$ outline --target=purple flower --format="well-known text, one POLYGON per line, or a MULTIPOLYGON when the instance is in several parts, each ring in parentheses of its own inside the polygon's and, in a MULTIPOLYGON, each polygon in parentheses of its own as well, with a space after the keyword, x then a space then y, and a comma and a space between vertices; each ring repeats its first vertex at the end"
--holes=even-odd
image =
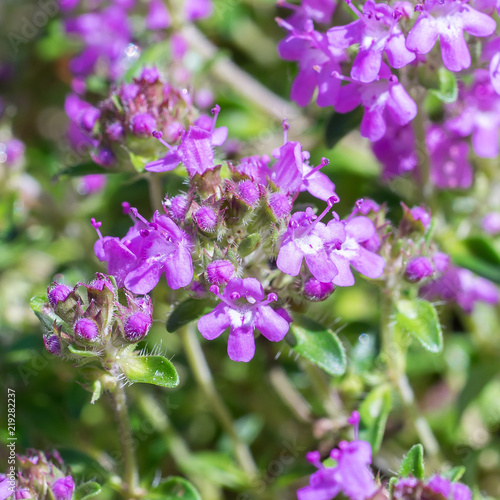
POLYGON ((159 30, 168 28, 171 24, 171 18, 168 10, 163 0, 150 0, 148 9, 148 13, 146 17, 146 25, 147 29, 152 30, 159 30))
POLYGON ((335 105, 340 87, 340 82, 330 76, 335 71, 340 72, 340 63, 347 59, 344 51, 328 45, 326 35, 315 31, 311 21, 305 22, 304 31, 298 29, 289 22, 278 19, 278 24, 290 32, 288 36, 278 44, 278 50, 280 55, 284 60, 299 61, 299 72, 292 85, 290 97, 300 106, 306 106, 311 99, 316 88, 318 88, 317 103, 319 107, 331 106, 335 105))
POLYGON ((372 451, 369 443, 357 439, 357 427, 359 420, 359 414, 355 412, 349 422, 354 424, 356 439, 351 442, 342 441, 337 449, 332 450, 330 457, 337 462, 335 467, 326 468, 320 461, 320 456, 318 452, 310 452, 307 457, 319 470, 310 476, 310 485, 300 489, 297 493, 298 500, 330 500, 336 497, 341 492, 351 500, 365 500, 372 497, 378 489, 369 466, 372 461, 372 451))
POLYGON ((99 260, 108 262, 108 272, 115 276, 119 287, 125 286, 134 293, 145 294, 151 291, 158 283, 162 274, 165 273, 168 285, 174 290, 189 285, 193 277, 193 270, 191 252, 191 241, 187 234, 182 230, 168 217, 155 212, 151 223, 140 216, 135 208, 129 208, 130 212, 135 219, 135 223, 123 239, 112 237, 102 237, 99 230, 101 224, 92 219, 93 225, 98 233, 99 239, 96 243, 94 249, 99 260))
POLYGON ((212 14, 213 6, 211 0, 185 0, 184 5, 184 13, 185 17, 188 21, 192 21, 208 17, 212 14))
POLYGON ((53 335, 48 335, 43 337, 44 344, 47 351, 51 354, 57 356, 61 353, 61 345, 59 337, 57 335, 51 334, 53 335))
POLYGON ((193 220, 201 230, 208 232, 213 232, 217 225, 217 214, 214 209, 208 206, 201 206, 193 215, 193 220))
POLYGON ((454 0, 427 0, 416 9, 421 13, 408 35, 406 45, 409 49, 419 54, 426 54, 430 52, 439 37, 443 62, 446 68, 452 71, 460 71, 469 67, 471 63, 471 57, 464 36, 464 31, 473 36, 482 37, 491 35, 496 27, 496 22, 487 14, 477 11, 465 3, 454 0))
POLYGON ((434 272, 433 266, 431 261, 427 257, 421 256, 412 259, 408 263, 405 270, 405 275, 407 279, 411 282, 418 282, 425 278, 431 277, 434 272))
POLYGON ((155 119, 151 114, 147 113, 140 113, 133 116, 131 122, 131 130, 134 135, 141 136, 150 136, 157 126, 157 123, 155 119))
POLYGON ((300 272, 304 258, 310 273, 320 282, 331 282, 339 272, 335 264, 328 256, 327 249, 331 246, 340 247, 345 240, 346 236, 344 225, 337 220, 332 220, 326 225, 320 221, 332 207, 334 200, 329 200, 327 208, 318 218, 310 207, 304 212, 298 212, 292 215, 288 228, 283 237, 277 260, 277 267, 283 272, 292 276, 297 276, 300 272))
POLYGON ((357 216, 350 219, 345 225, 345 238, 341 245, 329 245, 328 252, 329 258, 336 266, 338 273, 333 279, 333 284, 339 286, 352 286, 354 283, 354 277, 350 268, 351 265, 360 273, 370 278, 375 279, 380 277, 384 271, 385 261, 381 256, 365 248, 364 243, 370 241, 376 233, 375 227, 372 221, 366 217, 362 216, 357 216))
POLYGON ((99 329, 97 323, 93 320, 89 318, 81 318, 74 324, 73 328, 77 339, 85 343, 90 342, 96 342, 99 338, 99 329))
POLYGON ((372 149, 374 154, 384 167, 383 176, 384 180, 389 180, 397 176, 401 176, 413 171, 418 166, 418 158, 413 127, 409 124, 402 126, 397 125, 388 120, 387 123, 387 132, 381 139, 376 142, 372 143, 372 149))
MULTIPOLYGON (((4 162, 8 167, 12 167, 21 161, 24 156, 25 150, 25 144, 21 141, 15 138, 9 140, 5 142, 5 148, 4 152, 5 156, 4 158, 0 159, 0 163, 4 162)), ((0 157, 4 156, 2 153, 0 157)))
POLYGON ((448 500, 471 500, 472 496, 470 489, 461 483, 453 482, 436 474, 425 483, 412 477, 404 478, 398 480, 393 489, 393 499, 421 498, 433 498, 437 495, 441 498, 448 500))
POLYGON ((259 281, 254 278, 233 278, 228 283, 222 295, 215 284, 210 289, 222 302, 216 306, 212 312, 200 318, 198 322, 198 328, 201 334, 208 340, 212 340, 218 337, 230 326, 230 331, 228 343, 228 356, 234 361, 248 362, 253 358, 255 351, 254 329, 257 328, 269 341, 281 341, 288 331, 289 323, 267 304, 277 300, 276 294, 272 293, 265 299, 263 288, 259 281))
POLYGON ((374 142, 378 141, 385 135, 389 118, 398 125, 404 126, 414 119, 417 113, 417 105, 398 81, 396 76, 392 75, 386 64, 382 63, 378 80, 368 83, 360 83, 338 75, 334 76, 351 82, 341 88, 335 108, 337 112, 344 113, 351 111, 361 104, 366 108, 362 119, 360 131, 362 136, 367 138, 374 142))
POLYGON ((335 186, 329 178, 319 170, 330 163, 326 158, 322 158, 320 165, 316 167, 312 167, 308 164, 309 154, 307 151, 302 151, 302 147, 299 142, 285 141, 284 145, 274 152, 274 156, 277 160, 272 167, 268 176, 272 183, 280 189, 284 194, 294 194, 306 190, 311 194, 317 198, 326 201, 333 197, 337 197, 335 190, 335 186))
POLYGON ((303 0, 299 5, 291 4, 284 0, 278 0, 277 5, 294 11, 291 17, 286 21, 294 26, 301 28, 308 19, 323 24, 329 24, 336 7, 336 3, 335 0, 303 0))
POLYGON ((472 167, 468 160, 469 147, 466 142, 456 135, 434 124, 427 130, 426 137, 426 143, 429 151, 431 163, 431 177, 434 184, 441 189, 455 189, 460 188, 464 189, 471 186, 473 178, 473 172, 472 167))
POLYGON ((321 282, 314 278, 309 278, 304 284, 304 295, 308 300, 315 301, 321 301, 325 300, 334 292, 335 288, 332 282, 327 283, 321 282))
POLYGON ((75 484, 73 479, 70 475, 55 481, 51 487, 55 500, 71 500, 73 496, 73 493, 75 489, 75 484))
POLYGON ((385 52, 392 67, 401 68, 415 60, 415 53, 406 48, 404 36, 398 24, 399 19, 403 13, 384 3, 375 4, 374 0, 367 0, 363 7, 363 13, 359 12, 349 0, 348 5, 360 19, 345 26, 336 26, 328 30, 327 35, 330 45, 338 49, 346 49, 354 44, 359 44, 359 50, 352 66, 351 77, 357 81, 369 83, 377 79, 381 68, 383 52, 385 52))
POLYGON ((222 285, 228 282, 234 275, 235 271, 233 263, 228 260, 215 260, 207 265, 206 274, 207 280, 210 284, 215 285, 222 285))
POLYGON ((476 302, 480 301, 492 304, 497 304, 499 300, 499 295, 497 287, 490 281, 484 278, 476 276, 469 270, 450 265, 442 276, 422 288, 420 294, 427 299, 439 298, 446 301, 455 301, 466 313, 471 313, 476 302))
POLYGON ((215 169, 213 146, 219 146, 223 144, 227 136, 227 127, 215 128, 217 116, 221 108, 216 105, 212 110, 214 117, 210 131, 205 130, 197 126, 190 126, 181 139, 181 143, 177 146, 171 146, 163 140, 161 132, 153 132, 154 137, 158 139, 165 146, 169 149, 169 153, 164 157, 149 163, 145 167, 145 169, 152 172, 159 172, 170 171, 177 167, 179 163, 183 163, 191 177, 197 174, 202 175, 208 170, 215 169))
POLYGON ((461 137, 472 136, 472 147, 477 155, 484 158, 496 158, 499 153, 500 109, 500 97, 496 92, 491 83, 488 74, 485 70, 477 70, 474 75, 474 82, 469 89, 462 85, 460 91, 460 98, 455 105, 450 106, 450 113, 459 115, 446 121, 445 127, 461 137))
POLYGON ((500 212, 490 212, 484 216, 481 222, 481 226, 483 230, 487 233, 491 235, 496 235, 500 233, 500 212))

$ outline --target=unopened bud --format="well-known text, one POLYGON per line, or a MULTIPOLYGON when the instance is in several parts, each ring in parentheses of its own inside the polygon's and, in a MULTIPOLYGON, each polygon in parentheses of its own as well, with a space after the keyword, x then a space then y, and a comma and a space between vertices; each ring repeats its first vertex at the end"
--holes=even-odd
POLYGON ((43 339, 46 350, 51 354, 57 356, 61 353, 61 344, 58 336, 53 334, 52 335, 44 336, 43 339))
POLYGON ((304 294, 307 299, 313 301, 322 301, 329 297, 333 292, 335 290, 335 286, 331 282, 327 282, 323 283, 314 278, 309 278, 304 284, 304 294))
POLYGON ((72 290, 71 288, 66 285, 62 284, 57 284, 48 290, 48 297, 49 303, 53 309, 56 307, 58 302, 64 302, 68 297, 72 290))
POLYGON ((217 215, 213 209, 209 207, 200 207, 196 212, 193 217, 194 220, 200 229, 204 231, 210 232, 214 230, 217 225, 217 215))
POLYGON ((432 275, 434 271, 431 261, 426 257, 416 257, 410 261, 407 265, 405 272, 406 278, 411 282, 417 282, 423 279, 432 275))
POLYGON ((292 206, 289 197, 281 193, 276 192, 270 195, 269 200, 269 206, 272 212, 276 219, 281 219, 286 217, 290 214, 292 206))
POLYGON ((239 196, 247 205, 252 206, 256 204, 260 197, 259 192, 257 188, 254 183, 250 180, 246 180, 238 183, 238 192, 239 196))
POLYGON ((99 337, 99 330, 97 325, 95 321, 89 318, 81 318, 75 323, 74 328, 74 332, 78 339, 84 342, 95 342, 99 337))
POLYGON ((126 320, 124 324, 124 336, 127 341, 134 343, 139 341, 143 339, 147 334, 152 324, 152 317, 143 313, 138 312, 129 316, 126 320))
POLYGON ((226 283, 233 277, 234 273, 234 265, 230 261, 226 260, 217 260, 208 264, 206 272, 207 279, 211 285, 221 285, 226 283))

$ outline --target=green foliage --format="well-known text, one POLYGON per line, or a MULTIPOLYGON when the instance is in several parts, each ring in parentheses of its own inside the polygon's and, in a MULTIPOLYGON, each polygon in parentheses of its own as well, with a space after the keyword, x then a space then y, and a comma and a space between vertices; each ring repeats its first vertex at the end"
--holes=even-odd
POLYGON ((400 477, 407 477, 411 476, 421 480, 423 480, 425 476, 424 455, 424 450, 422 444, 417 444, 412 447, 405 456, 401 464, 398 475, 400 477))
POLYGON ((302 315, 296 315, 290 329, 296 342, 293 348, 297 353, 314 363, 331 375, 340 375, 344 373, 346 369, 346 359, 344 347, 334 332, 315 321, 302 315))
POLYGON ((173 333, 182 327, 204 315, 212 311, 213 309, 213 302, 209 299, 191 299, 191 298, 182 302, 173 310, 169 316, 166 325, 167 332, 173 333))
POLYGON ((146 355, 142 356, 120 357, 119 364, 128 380, 133 383, 146 383, 168 388, 176 387, 179 383, 179 378, 176 370, 174 366, 169 360, 162 356, 156 355, 146 355))
POLYGON ((392 408, 392 391, 390 385, 384 384, 372 390, 363 401, 359 409, 361 419, 360 438, 367 441, 371 444, 374 454, 376 454, 381 446, 385 430, 387 419, 392 408))
POLYGON ((84 500, 97 496, 101 491, 101 487, 98 483, 90 481, 82 484, 77 487, 74 494, 74 500, 84 500))

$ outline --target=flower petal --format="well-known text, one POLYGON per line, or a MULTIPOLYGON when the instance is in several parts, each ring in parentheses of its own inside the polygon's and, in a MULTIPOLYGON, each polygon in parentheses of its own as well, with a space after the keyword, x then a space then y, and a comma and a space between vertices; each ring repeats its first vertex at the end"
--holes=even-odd
POLYGON ((251 360, 255 353, 255 341, 253 333, 253 326, 248 326, 248 325, 232 329, 229 335, 227 351, 230 359, 234 361, 247 362, 251 360))
POLYGON ((274 342, 281 341, 289 330, 289 323, 273 309, 269 305, 258 307, 255 317, 255 327, 269 340, 274 342))
POLYGON ((208 340, 213 340, 222 334, 230 325, 230 318, 225 304, 221 303, 215 307, 213 311, 201 317, 197 322, 198 329, 204 338, 208 340))

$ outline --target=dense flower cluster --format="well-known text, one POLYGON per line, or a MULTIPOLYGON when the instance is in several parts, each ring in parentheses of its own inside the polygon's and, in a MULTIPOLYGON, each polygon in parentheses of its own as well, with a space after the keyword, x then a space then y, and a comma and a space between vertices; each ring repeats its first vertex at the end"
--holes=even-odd
MULTIPOLYGON (((496 22, 491 16, 494 6, 488 2, 463 3, 452 0, 427 0, 414 6, 409 2, 384 3, 367 0, 360 10, 349 0, 345 2, 358 19, 348 24, 330 27, 326 32, 318 31, 315 22, 328 26, 331 22, 332 6, 329 2, 319 2, 314 9, 308 8, 308 1, 298 8, 283 1, 278 4, 293 10, 292 16, 288 20, 278 19, 278 24, 289 32, 279 46, 281 58, 299 62, 299 72, 292 87, 291 98, 303 107, 310 101, 316 87, 318 106, 333 106, 338 113, 346 113, 361 105, 365 108, 359 132, 371 141, 374 152, 384 167, 384 175, 387 179, 413 171, 417 177, 421 174, 416 168, 425 160, 421 149, 426 146, 429 150, 430 176, 435 186, 442 189, 468 188, 472 184, 473 170, 468 160, 469 148, 466 138, 471 136, 474 152, 480 157, 492 158, 498 155, 498 81, 499 39, 486 39, 496 30, 496 22), (466 33, 471 39, 488 40, 481 45, 480 61, 490 63, 490 71, 478 70, 471 74, 471 85, 460 84, 458 98, 446 97, 445 102, 456 101, 446 106, 444 119, 438 115, 430 120, 421 119, 419 124, 411 124, 417 115, 417 105, 406 89, 422 86, 428 89, 439 89, 443 80, 454 81, 453 73, 471 68, 471 57, 465 37, 466 33), (438 38, 444 67, 436 74, 435 46, 438 38), (418 143, 414 127, 423 127, 426 144, 418 143)), ((425 106, 422 99, 418 106, 425 106)))
POLYGON ((14 498, 15 500, 26 499, 37 499, 49 496, 55 500, 72 500, 75 489, 75 482, 72 476, 65 466, 59 453, 55 450, 50 454, 46 454, 33 450, 28 450, 28 455, 24 456, 18 456, 18 461, 20 466, 20 470, 15 478, 5 475, 0 474, 0 500, 5 500, 9 498, 14 498))

